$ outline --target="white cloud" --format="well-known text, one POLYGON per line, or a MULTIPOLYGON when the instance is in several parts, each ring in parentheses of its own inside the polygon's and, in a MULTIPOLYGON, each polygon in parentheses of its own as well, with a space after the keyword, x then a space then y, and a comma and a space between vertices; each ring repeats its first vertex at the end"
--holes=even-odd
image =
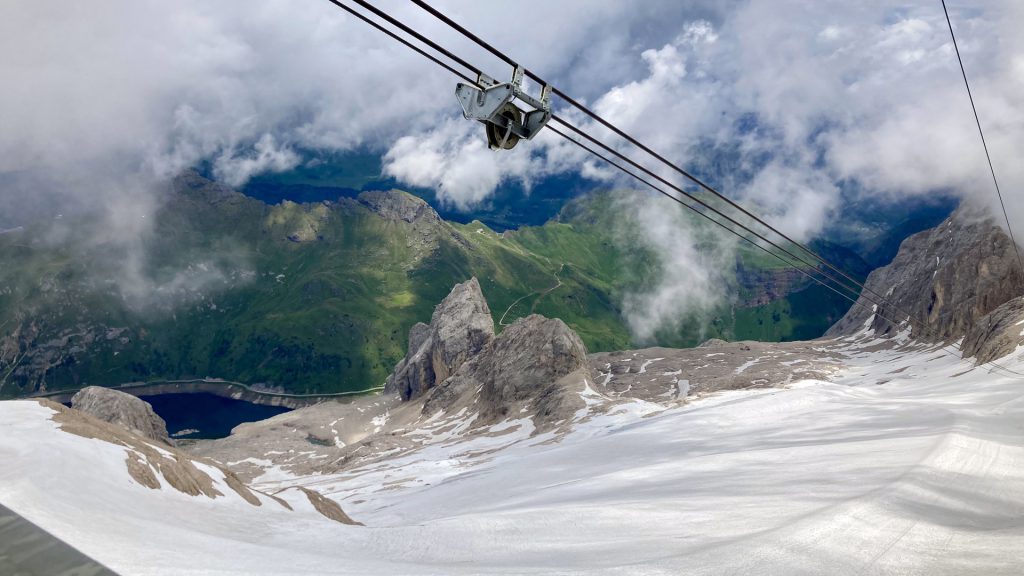
MULTIPOLYGON (((0 98, 0 173, 44 175, 51 187, 34 189, 35 205, 103 206, 126 239, 146 234, 146 225, 118 218, 120 204, 147 207, 158 201, 153 183, 197 162, 209 161, 219 177, 236 186, 262 171, 289 169, 303 149, 349 150, 363 145, 386 152, 385 170, 410 185, 435 187, 441 200, 464 210, 485 202, 500 183, 577 170, 586 178, 624 183, 613 171, 546 132, 510 153, 492 153, 484 145, 481 125, 460 119, 452 91, 455 78, 325 2, 287 2, 117 0, 98 4, 66 1, 57 3, 15 2, 5 7, 0 32, 4 85, 0 98)), ((931 0, 854 2, 663 0, 639 3, 587 0, 470 3, 438 0, 440 8, 685 168, 696 165, 728 194, 757 207, 788 233, 807 240, 820 232, 837 206, 840 183, 850 180, 867 194, 898 196, 948 190, 994 202, 987 171, 941 10, 931 0), (739 155, 724 169, 706 162, 708 148, 725 147, 739 155), (512 27, 530 12, 544 15, 512 27)), ((980 0, 969 7, 951 6, 978 106, 1014 221, 1022 221, 1024 173, 1014 155, 1024 144, 1024 56, 1024 4, 1013 0, 980 0)), ((501 78, 509 74, 507 67, 408 3, 382 0, 379 5, 501 78)), ((0 188, 0 207, 30 211, 21 187, 0 188)), ((563 115, 598 134, 609 135, 577 113, 561 109, 563 115)))
MULTIPOLYGON (((773 161, 755 175, 753 179, 742 192, 752 211, 773 226, 802 244, 812 239, 819 231, 830 223, 835 211, 839 206, 839 190, 833 182, 820 173, 806 169, 805 165, 788 165, 780 161, 773 161)), ((778 237, 766 233, 762 227, 747 223, 773 241, 779 241, 778 237)))
POLYGON ((254 175, 267 172, 282 172, 293 168, 301 162, 301 157, 292 150, 278 145, 273 135, 266 133, 255 143, 252 156, 236 156, 236 151, 232 149, 225 150, 217 157, 214 163, 214 174, 217 179, 235 187, 242 186, 254 175))
MULTIPOLYGON (((854 183, 861 192, 883 198, 946 192, 979 197, 993 206, 995 199, 941 10, 923 0, 897 9, 886 3, 815 3, 761 0, 742 4, 716 22, 679 20, 669 40, 659 44, 637 37, 634 50, 621 57, 633 59, 633 72, 591 97, 595 111, 684 167, 703 166, 703 149, 713 145, 738 150, 737 173, 710 172, 702 175, 794 239, 805 243, 820 234, 833 220, 840 206, 841 182, 854 183)), ((1001 38, 1017 38, 1009 22, 1021 23, 1021 9, 993 0, 971 14, 956 13, 966 62, 975 80, 975 88, 1005 189, 1024 186, 1024 172, 1011 157, 1024 143, 1024 101, 1013 98, 1024 84, 1024 48, 1001 38), (991 66, 992 61, 1008 62, 1005 67, 991 66)), ((485 202, 498 183, 524 175, 571 171, 595 180, 640 187, 599 162, 588 160, 551 137, 527 144, 533 155, 484 154, 471 160, 451 154, 451 140, 437 130, 415 138, 421 159, 440 157, 445 161, 420 163, 424 171, 442 171, 433 179, 415 179, 413 171, 390 171, 398 178, 451 190, 449 170, 459 169, 492 177, 474 177, 472 190, 455 205, 467 209, 485 202), (427 153, 433 147, 447 152, 427 153)), ((685 231, 669 234, 681 224, 651 220, 641 241, 669 248, 662 255, 664 282, 646 292, 628 295, 623 305, 634 334, 642 339, 715 301, 702 286, 719 275, 729 249, 702 260, 685 231)), ((560 113, 635 158, 643 157, 603 128, 571 109, 560 113)), ((648 159, 645 164, 673 182, 682 183, 677 174, 648 159)), ((1024 218, 1024 202, 1014 200, 1010 197, 1011 219, 1024 218)), ((395 145, 388 160, 400 164, 409 150, 395 145)), ((650 199, 664 210, 665 199, 650 199)))
POLYGON ((384 156, 384 169, 385 173, 413 186, 436 189, 439 200, 444 204, 463 210, 469 210, 483 203, 503 181, 514 177, 528 184, 531 178, 541 175, 533 172, 538 166, 531 160, 529 146, 523 145, 501 155, 501 162, 495 162, 495 153, 487 147, 483 134, 483 124, 459 120, 447 120, 438 128, 422 135, 401 137, 384 156))
POLYGON ((662 330, 677 330, 683 321, 698 318, 725 301, 723 288, 734 265, 734 242, 713 230, 702 233, 690 227, 693 220, 688 218, 684 208, 673 204, 665 205, 651 201, 650 195, 638 193, 625 198, 618 204, 629 232, 621 241, 635 249, 640 248, 650 251, 657 260, 653 284, 624 294, 622 302, 623 313, 632 334, 640 342, 650 342, 662 330))
MULTIPOLYGON (((493 152, 486 148, 481 124, 458 118, 396 141, 385 156, 385 173, 411 185, 437 188, 440 197, 458 208, 468 210, 486 201, 498 185, 511 178, 528 184, 539 177, 554 173, 579 171, 584 177, 605 181, 615 179, 625 182, 618 172, 548 132, 532 141, 520 143, 512 152, 493 152)), ((627 131, 641 133, 651 145, 669 150, 678 149, 691 144, 695 133, 709 125, 707 118, 717 114, 707 114, 714 106, 712 89, 713 81, 681 96, 682 84, 688 73, 688 61, 694 53, 715 42, 716 37, 708 21, 687 23, 671 42, 659 48, 643 50, 639 55, 649 72, 646 77, 618 86, 614 86, 594 103, 595 111, 627 131)), ((588 131, 602 133, 608 131, 574 110, 558 111, 588 131)), ((698 69, 698 76, 706 76, 704 69, 698 69)))
MULTIPOLYGON (((5 90, 0 95, 0 172, 133 155, 160 175, 201 160, 242 163, 223 172, 235 184, 262 170, 287 167, 291 148, 344 150, 363 145, 402 151, 415 139, 418 153, 441 136, 452 135, 449 121, 459 112, 451 94, 453 77, 325 2, 303 5, 277 0, 262 3, 185 1, 172 4, 122 1, 95 6, 69 2, 59 10, 29 2, 12 4, 0 26, 0 48, 14 56, 4 63, 5 90)), ((952 111, 967 111, 940 10, 925 0, 900 5, 877 1, 855 3, 752 0, 748 2, 653 2, 624 7, 620 2, 571 0, 553 6, 542 3, 439 3, 440 7, 661 151, 685 164, 702 142, 737 142, 736 119, 752 114, 763 129, 751 154, 776 149, 789 156, 815 145, 825 148, 828 164, 799 167, 841 177, 864 164, 855 142, 899 143, 902 131, 933 126, 952 111), (528 26, 503 26, 509 15, 542 7, 545 15, 528 26)), ((989 0, 953 14, 962 32, 964 53, 996 139, 1018 132, 1019 102, 1010 97, 1024 82, 1024 50, 1016 34, 1022 9, 1010 0, 989 0)), ((382 6, 503 78, 509 70, 414 7, 384 0, 382 6)), ((467 206, 486 197, 485 186, 515 175, 495 164, 509 163, 508 153, 476 156, 465 149, 475 166, 448 177, 467 206), (482 187, 465 182, 482 173, 482 187)), ((882 170, 871 186, 899 193, 910 170, 894 170, 882 156, 874 160, 882 170)), ((961 113, 942 133, 972 148, 970 115, 961 113)), ((921 157, 942 158, 934 164, 949 165, 946 145, 931 137, 916 146, 921 157)), ((923 188, 946 171, 921 170, 923 188)), ((444 145, 448 157, 465 142, 444 145)), ((550 140, 532 144, 538 152, 550 148, 550 140)), ((411 180, 422 181, 418 172, 401 169, 411 180)))

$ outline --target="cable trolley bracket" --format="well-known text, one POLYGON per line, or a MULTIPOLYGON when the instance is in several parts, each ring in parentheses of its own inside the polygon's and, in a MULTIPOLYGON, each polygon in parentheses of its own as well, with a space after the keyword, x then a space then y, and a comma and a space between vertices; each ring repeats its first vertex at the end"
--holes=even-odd
POLYGON ((551 117, 551 85, 544 85, 539 99, 535 98, 523 90, 522 86, 524 71, 521 66, 515 66, 511 82, 501 83, 482 73, 478 75, 477 86, 464 83, 457 83, 455 94, 462 107, 464 118, 479 121, 484 124, 489 148, 493 150, 511 149, 521 140, 531 140, 547 123, 551 117), (517 99, 534 109, 525 112, 512 102, 517 99))

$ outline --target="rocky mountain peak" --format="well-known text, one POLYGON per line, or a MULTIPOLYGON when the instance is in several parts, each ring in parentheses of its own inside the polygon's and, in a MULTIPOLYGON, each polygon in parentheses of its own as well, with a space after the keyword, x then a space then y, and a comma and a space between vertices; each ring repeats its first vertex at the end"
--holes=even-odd
POLYGON ((215 206, 229 202, 236 202, 244 198, 243 194, 226 185, 203 177, 197 171, 190 169, 182 172, 173 179, 170 188, 171 195, 189 196, 215 206))
POLYGON ((156 414, 149 403, 129 394, 115 390, 94 386, 89 386, 76 393, 72 398, 72 407, 102 421, 116 425, 150 440, 154 440, 169 445, 174 445, 167 432, 165 421, 156 414))
POLYGON ((411 223, 419 219, 426 219, 440 222, 440 216, 423 199, 399 190, 391 190, 389 191, 369 191, 359 194, 358 201, 385 219, 395 221, 403 221, 411 223))
POLYGON ((583 388, 583 380, 591 374, 586 349, 578 335, 561 320, 532 315, 520 319, 507 328, 474 358, 463 364, 456 373, 432 390, 423 407, 423 413, 429 415, 439 411, 454 412, 463 407, 471 407, 480 413, 480 424, 496 422, 508 417, 531 416, 538 429, 549 429, 570 418, 583 404, 579 394, 583 388))
POLYGON ((416 397, 448 378, 464 363, 482 350, 494 339, 493 320, 487 303, 482 294, 479 283, 475 277, 463 283, 456 285, 451 292, 435 309, 429 325, 419 323, 409 333, 409 349, 405 358, 399 362, 385 384, 385 393, 398 393, 406 400, 416 397))
POLYGON ((862 295, 855 306, 828 331, 827 336, 837 336, 855 333, 868 323, 878 334, 890 334, 899 329, 882 316, 902 323, 909 316, 918 324, 928 328, 912 330, 915 337, 929 341, 951 342, 966 334, 978 320, 1001 305, 1024 292, 1024 282, 1010 238, 986 212, 966 202, 937 227, 908 237, 901 245, 898 254, 890 264, 874 271, 868 277, 865 285, 875 293, 884 296, 888 304, 875 312, 872 303, 862 295))
POLYGON ((541 427, 566 419, 578 406, 584 378, 590 375, 587 349, 580 337, 561 320, 534 315, 518 319, 495 338, 491 314, 476 278, 455 286, 449 295, 436 307, 429 324, 418 323, 409 332, 409 353, 396 367, 385 386, 385 394, 398 394, 406 401, 423 397, 423 414, 431 414, 440 411, 451 411, 470 406, 481 415, 481 423, 498 420, 529 406, 531 415, 541 417, 536 424, 541 427), (579 377, 568 383, 560 382, 574 373, 579 377))
POLYGON ((531 315, 520 319, 504 330, 488 350, 477 371, 482 383, 481 398, 493 411, 501 411, 502 407, 536 397, 541 389, 557 381, 563 377, 587 366, 587 350, 580 337, 560 319, 551 319, 538 315, 531 315))

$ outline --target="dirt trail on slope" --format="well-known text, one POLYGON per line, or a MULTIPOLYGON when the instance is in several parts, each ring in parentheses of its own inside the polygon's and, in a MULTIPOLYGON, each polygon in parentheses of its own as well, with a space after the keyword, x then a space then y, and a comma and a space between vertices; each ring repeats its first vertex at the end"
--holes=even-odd
MULTIPOLYGON (((538 300, 564 285, 558 275, 565 269, 565 264, 562 263, 558 271, 554 273, 554 277, 556 280, 556 284, 549 288, 542 290, 535 291, 523 296, 516 300, 508 307, 499 320, 499 326, 507 326, 511 324, 505 322, 505 318, 514 307, 524 300, 534 296, 538 296, 538 300)), ((531 314, 535 310, 536 304, 535 302, 531 309, 531 314)))

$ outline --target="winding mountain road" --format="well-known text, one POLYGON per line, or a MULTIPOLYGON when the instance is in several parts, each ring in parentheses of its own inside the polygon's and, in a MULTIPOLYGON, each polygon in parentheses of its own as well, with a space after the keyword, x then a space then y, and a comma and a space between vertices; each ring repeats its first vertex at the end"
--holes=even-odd
POLYGON ((560 267, 558 271, 554 273, 554 277, 556 280, 556 284, 549 288, 542 290, 538 290, 525 295, 516 300, 508 307, 499 320, 499 326, 508 326, 510 323, 505 322, 505 318, 513 308, 523 300, 536 295, 542 297, 559 288, 563 285, 558 275, 566 268, 564 262, 560 267))

